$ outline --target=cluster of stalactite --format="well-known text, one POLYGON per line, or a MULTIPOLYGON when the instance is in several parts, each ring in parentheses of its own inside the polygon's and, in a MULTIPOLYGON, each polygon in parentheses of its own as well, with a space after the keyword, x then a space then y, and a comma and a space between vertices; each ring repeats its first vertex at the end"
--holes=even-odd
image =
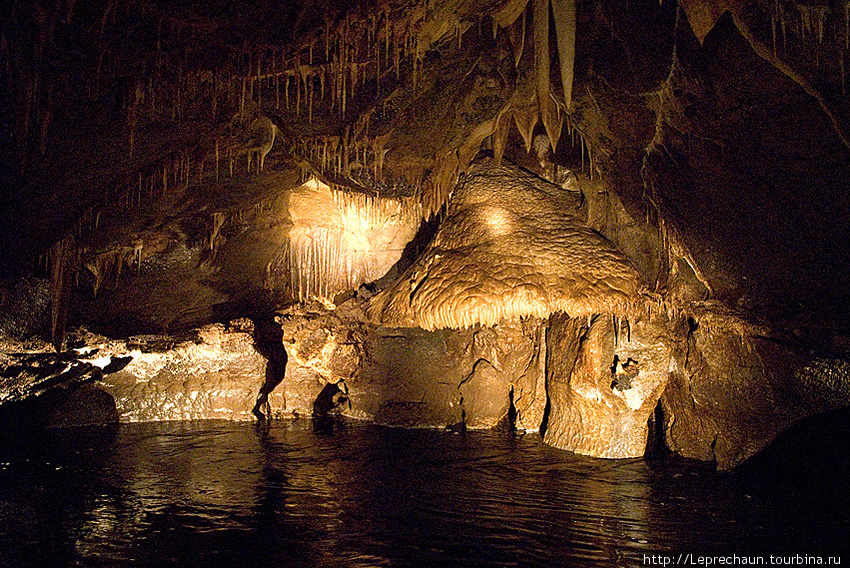
POLYGON ((52 126, 57 117, 75 116, 71 108, 112 100, 111 108, 99 108, 98 112, 119 112, 125 123, 125 137, 128 156, 133 156, 138 146, 137 131, 150 121, 179 123, 203 115, 217 116, 221 105, 237 92, 230 83, 237 72, 224 66, 215 70, 198 68, 191 55, 191 46, 207 41, 210 31, 203 23, 173 16, 142 0, 133 0, 81 3, 74 0, 40 0, 32 3, 12 2, 0 31, 1 81, 7 88, 14 119, 4 137, 8 137, 7 157, 17 164, 20 174, 46 154, 50 147, 52 126))
POLYGON ((438 156, 436 164, 426 181, 424 210, 432 213, 440 210, 448 198, 459 174, 466 172, 471 162, 483 144, 489 143, 498 165, 503 155, 512 122, 522 136, 528 152, 532 150, 534 129, 538 122, 542 123, 552 150, 557 147, 565 121, 574 144, 577 133, 581 143, 582 154, 587 147, 589 160, 593 160, 589 142, 573 124, 570 119, 575 52, 575 0, 510 0, 490 14, 494 24, 494 36, 503 28, 507 28, 514 51, 514 64, 519 65, 526 43, 527 18, 530 12, 533 34, 534 58, 534 72, 524 81, 520 81, 513 95, 504 107, 492 118, 480 124, 459 147, 447 149, 438 156), (551 22, 554 26, 559 58, 562 91, 559 97, 551 88, 549 39, 551 22))
MULTIPOLYGON (((333 26, 329 24, 292 53, 284 54, 259 51, 248 56, 251 72, 240 79, 243 113, 246 100, 269 100, 269 90, 277 108, 283 104, 312 121, 314 98, 330 99, 330 107, 345 115, 348 100, 368 83, 379 99, 383 76, 392 73, 399 80, 404 67, 407 79, 415 92, 426 51, 437 42, 461 42, 463 34, 481 14, 463 14, 457 5, 454 9, 434 7, 426 0, 397 10, 387 5, 365 12, 353 11, 342 18, 333 26)), ((534 39, 534 71, 532 84, 520 89, 496 117, 481 124, 460 144, 445 148, 434 156, 431 166, 422 166, 419 171, 404 172, 404 177, 422 197, 424 213, 429 217, 442 209, 459 174, 464 173, 483 143, 491 143, 499 160, 503 152, 511 122, 515 122, 530 149, 532 132, 539 119, 543 123, 552 147, 556 146, 571 107, 575 41, 575 0, 551 0, 553 18, 549 17, 550 0, 512 0, 491 12, 495 34, 501 29, 508 28, 517 66, 523 53, 530 12, 534 39), (554 23, 558 49, 562 89, 560 96, 550 89, 549 52, 550 22, 554 23)), ((354 165, 370 169, 376 185, 382 179, 384 160, 393 131, 370 132, 370 118, 375 108, 370 108, 349 122, 341 134, 310 137, 297 143, 294 153, 325 178, 351 178, 354 165)), ((580 137, 590 157, 589 142, 580 137)))
POLYGON ((839 75, 842 94, 846 95, 846 59, 850 46, 850 1, 846 0, 841 4, 833 8, 834 3, 822 4, 806 4, 796 2, 787 7, 780 0, 775 0, 771 6, 772 40, 773 55, 778 58, 792 58, 796 56, 813 60, 817 67, 825 66, 827 75, 839 75), (795 48, 789 45, 789 29, 802 43, 794 54, 795 48))
POLYGON ((459 38, 469 26, 455 10, 434 9, 432 0, 422 0, 412 3, 386 1, 367 8, 356 7, 335 19, 327 14, 324 28, 292 47, 285 48, 262 47, 239 55, 242 73, 236 78, 240 91, 240 110, 244 112, 246 101, 253 100, 270 105, 273 100, 275 109, 294 109, 298 116, 305 112, 311 121, 316 100, 326 100, 330 108, 344 116, 353 97, 369 81, 374 80, 373 87, 379 97, 382 79, 391 73, 399 79, 404 65, 410 65, 415 86, 423 55, 433 43, 451 33, 459 38))
MULTIPOLYGON (((267 286, 277 288, 282 283, 289 286, 293 300, 303 303, 314 298, 330 303, 335 296, 347 290, 357 289, 361 284, 372 282, 383 276, 389 266, 375 258, 389 251, 377 249, 371 237, 373 232, 396 231, 403 227, 410 229, 410 237, 422 216, 421 205, 416 197, 402 198, 387 198, 329 188, 337 214, 320 226, 296 224, 290 231, 284 247, 267 268, 267 286)), ((400 255, 405 242, 399 242, 396 257, 400 255)))
POLYGON ((386 146, 390 136, 390 132, 380 136, 369 135, 369 128, 372 111, 361 115, 353 125, 346 126, 342 135, 307 137, 296 142, 295 152, 306 159, 323 176, 331 179, 336 178, 351 179, 355 174, 354 169, 365 167, 371 169, 372 179, 376 182, 382 178, 385 157, 388 150, 386 146))
POLYGON ((190 150, 173 153, 158 161, 126 174, 123 180, 110 187, 102 197, 82 210, 72 227, 70 233, 80 240, 85 240, 102 230, 101 225, 106 222, 110 214, 117 216, 130 214, 139 209, 144 209, 153 201, 167 197, 175 192, 184 191, 194 182, 199 183, 204 174, 204 158, 195 151, 190 150))

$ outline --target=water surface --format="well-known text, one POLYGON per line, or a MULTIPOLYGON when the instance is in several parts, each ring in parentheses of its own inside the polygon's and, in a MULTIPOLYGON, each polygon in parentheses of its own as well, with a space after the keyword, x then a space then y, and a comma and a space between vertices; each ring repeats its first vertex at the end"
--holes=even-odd
POLYGON ((850 413, 843 411, 808 420, 781 437, 772 447, 731 473, 716 473, 711 465, 671 456, 611 461, 586 458, 545 446, 536 435, 514 436, 505 432, 469 432, 464 435, 438 430, 403 430, 350 422, 317 432, 310 421, 274 422, 269 425, 209 421, 123 425, 115 429, 70 429, 26 437, 6 436, 0 449, 0 567, 113 567, 228 566, 333 567, 642 566, 643 555, 661 552, 786 553, 837 552, 849 535, 850 413))

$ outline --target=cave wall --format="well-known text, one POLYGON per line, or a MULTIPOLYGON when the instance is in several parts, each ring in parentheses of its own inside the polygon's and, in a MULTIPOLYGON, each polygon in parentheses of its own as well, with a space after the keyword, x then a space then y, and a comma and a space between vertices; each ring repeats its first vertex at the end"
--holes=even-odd
POLYGON ((282 316, 283 342, 290 356, 285 385, 286 399, 285 414, 312 415, 314 402, 326 384, 344 381, 349 401, 339 409, 346 416, 394 426, 423 427, 491 428, 501 424, 536 432, 541 426, 546 403, 543 328, 542 321, 510 321, 494 326, 460 330, 427 331, 414 328, 379 328, 366 319, 364 300, 353 299, 329 314, 298 310, 282 316))

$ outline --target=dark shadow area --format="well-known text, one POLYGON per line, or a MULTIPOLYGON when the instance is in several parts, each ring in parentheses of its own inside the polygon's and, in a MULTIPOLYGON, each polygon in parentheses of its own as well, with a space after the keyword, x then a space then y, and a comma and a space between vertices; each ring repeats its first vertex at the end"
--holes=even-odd
POLYGON ((339 408, 346 403, 351 406, 350 400, 348 396, 348 387, 343 379, 335 383, 330 383, 326 384, 313 403, 313 411, 312 416, 314 432, 326 435, 332 434, 338 422, 339 412, 339 408))
POLYGON ((663 409, 660 399, 653 412, 650 416, 648 422, 648 433, 645 453, 645 457, 650 459, 657 458, 670 454, 669 450, 665 443, 664 420, 663 409))
POLYGON ((268 317, 254 319, 254 337, 255 347, 267 360, 264 384, 260 388, 257 400, 252 412, 260 421, 264 421, 271 416, 271 409, 268 402, 269 394, 284 380, 288 359, 288 355, 282 343, 282 331, 279 325, 272 318, 268 317))

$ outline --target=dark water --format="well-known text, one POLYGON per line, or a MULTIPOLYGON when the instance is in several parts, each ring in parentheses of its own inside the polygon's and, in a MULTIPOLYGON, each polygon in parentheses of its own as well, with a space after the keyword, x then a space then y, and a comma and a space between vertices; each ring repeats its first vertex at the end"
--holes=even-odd
POLYGON ((839 552, 848 538, 850 412, 844 411, 807 420, 779 439, 772 447, 732 473, 716 473, 710 465, 671 456, 637 460, 605 461, 581 457, 543 445, 535 434, 517 438, 503 432, 472 432, 462 435, 433 430, 403 430, 348 423, 331 434, 314 432, 310 421, 273 423, 268 427, 242 423, 204 422, 126 425, 111 431, 82 429, 45 433, 37 439, 7 438, 0 447, 0 566, 92 566, 115 567, 228 566, 334 567, 433 566, 645 566, 645 555, 663 551, 792 554, 839 552))

